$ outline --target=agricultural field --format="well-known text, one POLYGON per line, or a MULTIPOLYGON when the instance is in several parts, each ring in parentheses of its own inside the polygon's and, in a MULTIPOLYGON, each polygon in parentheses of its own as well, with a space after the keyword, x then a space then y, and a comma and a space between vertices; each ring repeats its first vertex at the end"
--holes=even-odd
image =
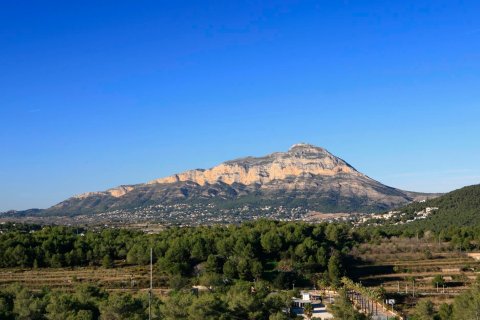
POLYGON ((431 239, 401 238, 393 237, 389 239, 384 239, 371 243, 361 243, 352 250, 351 255, 356 263, 347 271, 355 281, 361 283, 367 287, 384 288, 387 297, 396 299, 396 309, 408 315, 420 300, 429 299, 438 307, 441 303, 451 303, 454 297, 467 290, 473 284, 480 272, 480 262, 469 256, 467 252, 456 250, 449 243, 437 242, 431 239))
MULTIPOLYGON (((12 268, 0 269, 0 288, 17 283, 31 290, 38 291, 45 287, 66 291, 73 290, 78 284, 93 284, 99 286, 108 291, 118 291, 133 292, 145 290, 149 287, 150 276, 148 266, 120 266, 114 268, 92 267, 56 268, 40 268, 36 269, 28 268, 12 268)), ((163 276, 155 275, 153 278, 153 284, 155 289, 155 293, 160 294, 166 293, 167 279, 163 276)))

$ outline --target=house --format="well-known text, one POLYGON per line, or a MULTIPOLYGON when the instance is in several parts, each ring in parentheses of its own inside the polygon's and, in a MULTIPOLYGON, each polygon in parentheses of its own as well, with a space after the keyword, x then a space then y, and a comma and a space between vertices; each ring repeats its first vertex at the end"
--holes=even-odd
POLYGON ((294 298, 293 301, 293 305, 294 307, 303 308, 305 304, 321 303, 322 302, 322 298, 320 292, 317 290, 313 290, 309 291, 301 291, 301 298, 294 298))
POLYGON ((308 291, 301 291, 301 297, 292 299, 292 309, 293 313, 303 316, 303 309, 306 304, 311 304, 313 308, 313 314, 312 318, 323 319, 332 319, 334 316, 327 312, 326 307, 323 303, 322 293, 318 290, 310 290, 308 291))

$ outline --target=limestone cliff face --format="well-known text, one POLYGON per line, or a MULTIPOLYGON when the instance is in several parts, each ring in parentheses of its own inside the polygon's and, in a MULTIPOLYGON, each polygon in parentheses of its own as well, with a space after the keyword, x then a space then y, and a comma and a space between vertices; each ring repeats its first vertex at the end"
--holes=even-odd
POLYGON ((89 192, 77 195, 72 198, 75 198, 80 199, 84 199, 93 196, 109 195, 116 198, 120 197, 124 195, 134 189, 134 186, 118 186, 120 187, 112 188, 104 192, 89 192))
POLYGON ((230 185, 237 183, 246 185, 255 184, 265 184, 277 180, 283 180, 289 177, 295 177, 307 175, 332 176, 342 173, 357 175, 362 175, 344 161, 334 156, 325 149, 306 144, 296 144, 290 148, 289 152, 283 152, 274 153, 264 157, 258 158, 250 157, 226 162, 210 169, 204 170, 199 169, 187 171, 183 173, 177 174, 164 178, 156 179, 147 184, 162 183, 172 183, 190 181, 194 182, 202 186, 206 184, 213 184, 218 182, 222 182, 230 185))

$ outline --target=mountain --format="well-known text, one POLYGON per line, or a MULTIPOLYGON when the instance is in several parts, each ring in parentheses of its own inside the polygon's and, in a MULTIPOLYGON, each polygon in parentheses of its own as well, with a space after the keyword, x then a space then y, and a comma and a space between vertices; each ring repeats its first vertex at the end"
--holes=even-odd
POLYGON ((141 184, 121 186, 101 192, 90 192, 72 197, 52 207, 42 211, 41 215, 54 216, 63 215, 68 216, 97 214, 101 213, 125 217, 132 215, 177 219, 175 212, 192 219, 215 213, 228 217, 233 215, 242 217, 255 212, 271 217, 282 218, 292 218, 310 211, 315 211, 325 213, 378 212, 434 196, 430 194, 424 194, 401 190, 384 185, 359 172, 346 162, 322 148, 303 143, 294 145, 286 152, 277 152, 261 157, 248 157, 225 162, 212 168, 191 170, 141 184))

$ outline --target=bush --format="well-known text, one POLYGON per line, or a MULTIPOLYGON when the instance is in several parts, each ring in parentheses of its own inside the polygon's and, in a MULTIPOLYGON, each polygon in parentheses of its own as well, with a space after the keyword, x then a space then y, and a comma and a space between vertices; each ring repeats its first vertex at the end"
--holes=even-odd
POLYGON ((445 281, 443 277, 441 275, 437 275, 432 279, 432 283, 431 281, 433 287, 437 287, 437 284, 439 287, 443 287, 441 286, 445 285, 445 281))

